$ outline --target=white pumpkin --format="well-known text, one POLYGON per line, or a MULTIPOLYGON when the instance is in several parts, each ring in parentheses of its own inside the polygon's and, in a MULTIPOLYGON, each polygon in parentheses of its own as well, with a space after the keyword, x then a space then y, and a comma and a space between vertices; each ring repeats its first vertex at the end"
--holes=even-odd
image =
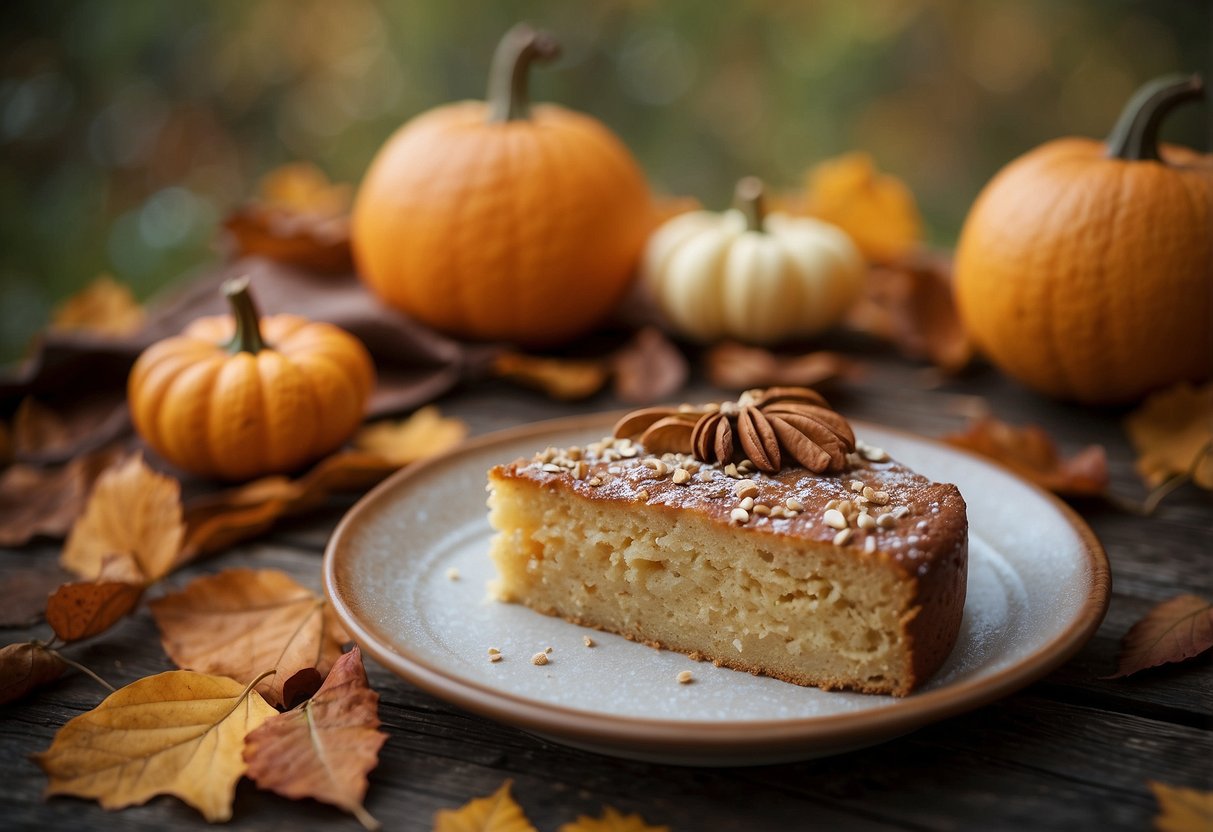
POLYGON ((748 177, 737 185, 737 207, 721 214, 701 210, 676 216, 659 227, 650 238, 641 264, 642 282, 675 329, 687 337, 706 342, 728 337, 760 345, 818 334, 837 323, 862 291, 867 269, 862 256, 845 231, 816 219, 773 213, 763 216, 761 181, 748 177))

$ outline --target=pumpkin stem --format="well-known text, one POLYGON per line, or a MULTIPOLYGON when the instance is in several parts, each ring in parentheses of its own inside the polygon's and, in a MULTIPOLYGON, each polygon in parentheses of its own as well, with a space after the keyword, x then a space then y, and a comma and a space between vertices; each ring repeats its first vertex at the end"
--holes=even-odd
POLYGON ((1107 140, 1107 157, 1128 160, 1150 160, 1161 161, 1158 148, 1158 133, 1162 120, 1175 107, 1204 97, 1204 86, 1200 75, 1184 76, 1172 75, 1153 80, 1140 88, 1126 105, 1107 140))
POLYGON ((222 293, 229 302, 235 322, 235 333, 227 348, 233 354, 244 352, 255 354, 267 347, 260 330, 259 315, 255 302, 249 290, 250 279, 247 275, 225 281, 222 286, 222 293))
POLYGON ((528 80, 530 65, 534 62, 544 63, 557 57, 561 51, 559 45, 550 33, 535 30, 527 24, 521 22, 509 30, 501 40, 494 55, 488 86, 489 122, 502 122, 530 118, 530 104, 528 80))
POLYGON ((764 185, 760 179, 751 176, 741 179, 736 185, 734 197, 734 207, 742 213, 745 218, 747 231, 764 232, 765 207, 764 202, 764 185))

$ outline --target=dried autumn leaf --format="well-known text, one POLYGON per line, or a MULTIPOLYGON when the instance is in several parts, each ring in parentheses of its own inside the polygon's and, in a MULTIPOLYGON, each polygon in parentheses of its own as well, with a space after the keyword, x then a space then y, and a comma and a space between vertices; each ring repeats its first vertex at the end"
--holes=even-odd
POLYGON ((870 269, 863 296, 849 311, 847 321, 850 327, 890 342, 906 357, 917 360, 927 360, 946 372, 956 373, 971 361, 974 351, 973 343, 959 318, 952 291, 950 263, 939 257, 921 256, 870 269))
POLYGON ((437 811, 434 820, 434 832, 538 832, 509 793, 512 781, 506 780, 493 795, 474 799, 458 809, 437 811))
POLYGON ((254 537, 268 530, 276 520, 288 514, 303 494, 303 488, 299 483, 280 476, 271 476, 229 489, 196 497, 185 504, 183 515, 186 531, 179 563, 185 562, 199 555, 223 550, 243 540, 254 537))
POLYGON ((127 285, 118 282, 108 275, 103 274, 94 279, 88 286, 70 297, 54 310, 51 321, 52 328, 73 331, 82 331, 110 337, 120 337, 134 333, 142 327, 144 320, 144 312, 127 285))
POLYGON ((1186 594, 1168 600, 1156 606, 1130 628, 1123 639, 1116 673, 1107 678, 1121 678, 1158 665, 1179 662, 1194 657, 1213 647, 1213 605, 1198 596, 1186 594))
POLYGON ((669 398, 683 388, 689 375, 689 365, 683 353, 657 327, 647 326, 640 330, 611 356, 615 395, 623 401, 635 404, 645 404, 669 398))
POLYGON ((1154 821, 1154 828, 1160 832, 1209 832, 1213 827, 1213 792, 1169 786, 1155 781, 1149 781, 1148 785, 1158 801, 1159 812, 1154 821))
POLYGON ((349 639, 325 601, 281 571, 237 568, 193 580, 184 590, 153 601, 149 605, 167 654, 179 667, 229 676, 241 682, 250 681, 269 668, 276 673, 260 682, 257 689, 273 705, 284 703, 283 685, 302 669, 313 667, 324 676, 341 654, 341 646, 349 639))
POLYGON ((185 531, 180 500, 180 485, 175 479, 156 473, 146 466, 140 455, 136 454, 119 466, 106 470, 97 480, 84 512, 73 527, 61 556, 61 565, 86 580, 94 580, 99 576, 107 557, 116 555, 127 562, 126 574, 116 573, 110 575, 132 583, 151 583, 166 575, 174 566, 182 546, 185 531))
POLYGON ((908 187, 897 177, 879 172, 869 154, 862 152, 852 152, 819 163, 808 174, 804 209, 810 214, 840 227, 850 236, 870 262, 889 262, 905 255, 917 247, 922 237, 922 221, 914 196, 908 187))
POLYGON ((368 786, 367 775, 378 763, 378 752, 388 735, 379 729, 380 722, 377 715, 378 695, 368 687, 359 649, 355 648, 334 663, 327 679, 314 696, 297 709, 272 717, 246 737, 244 753, 249 776, 257 785, 291 799, 312 798, 349 811, 369 830, 381 827, 362 805, 368 786))
POLYGON ((52 410, 31 397, 26 397, 21 402, 13 416, 12 437, 14 453, 20 455, 58 449, 70 445, 74 437, 62 418, 52 410))
POLYGON ((36 536, 60 538, 66 535, 83 511, 94 482, 120 455, 115 449, 105 449, 77 457, 65 465, 45 468, 21 464, 10 465, 0 472, 0 546, 11 547, 24 545, 36 536))
POLYGON ((348 213, 352 192, 349 185, 331 183, 322 171, 309 163, 287 164, 267 174, 261 181, 259 197, 239 209, 226 219, 224 225, 234 240, 239 254, 266 256, 271 259, 320 271, 337 272, 348 270, 352 265, 349 237, 348 213))
POLYGON ((1069 458, 1061 458, 1054 442, 1042 428, 1032 425, 1018 428, 987 416, 973 421, 964 432, 949 434, 943 440, 954 446, 970 450, 999 462, 1027 479, 1048 490, 1061 495, 1080 497, 1100 496, 1106 493, 1109 481, 1106 453, 1102 446, 1090 445, 1069 458))
POLYGON ((579 816, 576 821, 567 823, 558 828, 558 832, 669 832, 669 826, 654 826, 647 824, 639 814, 623 815, 610 806, 605 806, 601 817, 596 819, 585 815, 579 816))
POLYGON ((0 704, 16 701, 36 689, 58 678, 66 670, 67 665, 58 654, 37 643, 20 643, 9 645, 0 650, 0 704))
POLYGON ((712 384, 723 389, 740 390, 776 386, 813 387, 856 375, 859 370, 856 363, 837 353, 820 351, 797 355, 779 355, 763 348, 747 346, 736 342, 725 341, 709 349, 704 357, 707 376, 712 384))
POLYGON ((1182 383, 1149 396, 1141 406, 1126 417, 1125 426, 1138 457, 1136 467, 1139 474, 1149 486, 1156 487, 1172 477, 1191 473, 1191 480, 1203 488, 1213 490, 1213 381, 1200 387, 1182 383))
POLYGON ((492 367, 493 373, 498 377, 538 390, 555 399, 562 401, 577 401, 593 396, 606 384, 609 374, 604 362, 591 359, 571 359, 534 356, 508 351, 496 355, 492 367))
POLYGON ((245 770, 242 749, 246 735, 276 713, 254 690, 231 679, 187 671, 170 671, 139 680, 113 693, 94 709, 71 720, 58 731, 49 750, 34 757, 49 777, 47 796, 66 795, 95 799, 107 810, 142 804, 157 794, 173 794, 198 810, 210 823, 229 820, 235 787, 245 770))
POLYGON ((61 641, 71 642, 91 637, 107 630, 136 607, 142 595, 143 586, 115 581, 64 583, 50 597, 46 604, 46 620, 61 641))
POLYGON ((381 421, 363 427, 354 437, 353 444, 359 450, 377 455, 395 465, 400 466, 442 453, 462 441, 467 433, 467 425, 458 419, 442 417, 438 408, 431 405, 420 409, 403 421, 381 421))

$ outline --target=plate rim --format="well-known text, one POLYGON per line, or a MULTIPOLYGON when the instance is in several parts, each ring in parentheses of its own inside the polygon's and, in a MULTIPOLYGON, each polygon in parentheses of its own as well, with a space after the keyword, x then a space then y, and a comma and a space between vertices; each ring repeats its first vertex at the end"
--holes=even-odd
POLYGON ((357 501, 340 520, 326 544, 323 562, 323 583, 326 597, 352 639, 384 667, 432 695, 477 714, 536 733, 606 747, 657 752, 726 753, 784 750, 812 745, 860 742, 878 736, 893 736, 989 704, 1044 677, 1075 655, 1095 633, 1107 613, 1111 592, 1111 574, 1106 552, 1089 525, 1066 502, 1007 468, 974 453, 910 431, 862 421, 851 422, 861 430, 867 427, 939 447, 1021 482, 1053 506, 1078 537, 1090 576, 1082 606, 1069 626, 1033 652, 989 676, 972 679, 902 698, 893 704, 872 710, 780 719, 736 721, 691 721, 613 714, 538 701, 465 678, 420 658, 397 650, 382 641, 357 618, 346 603, 337 577, 337 561, 347 549, 352 530, 409 480, 462 455, 556 431, 608 428, 624 411, 610 411, 530 422, 470 438, 448 451, 397 471, 357 501))

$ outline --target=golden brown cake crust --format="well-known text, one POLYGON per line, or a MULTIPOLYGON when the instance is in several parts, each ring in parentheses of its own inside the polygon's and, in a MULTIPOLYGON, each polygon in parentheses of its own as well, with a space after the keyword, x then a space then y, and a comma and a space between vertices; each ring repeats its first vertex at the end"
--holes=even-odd
MULTIPOLYGON (((549 449, 532 457, 492 468, 488 479, 524 480, 541 489, 569 490, 587 500, 646 505, 651 509, 696 513, 726 526, 756 534, 834 546, 858 559, 875 559, 895 566, 912 587, 911 599, 901 620, 902 634, 910 647, 902 684, 896 687, 873 687, 843 680, 802 679, 770 674, 792 683, 905 695, 928 679, 944 662, 956 642, 964 605, 967 578, 968 526, 964 500, 954 485, 933 482, 890 459, 882 450, 859 443, 841 474, 819 475, 795 465, 767 475, 747 466, 708 464, 682 454, 647 455, 639 443, 608 438, 583 448, 549 449)), ((749 664, 741 657, 712 657, 714 663, 755 673, 768 672, 749 664)), ((648 643, 642 634, 621 632, 627 638, 648 643)), ((588 627, 595 623, 568 619, 588 627)))

